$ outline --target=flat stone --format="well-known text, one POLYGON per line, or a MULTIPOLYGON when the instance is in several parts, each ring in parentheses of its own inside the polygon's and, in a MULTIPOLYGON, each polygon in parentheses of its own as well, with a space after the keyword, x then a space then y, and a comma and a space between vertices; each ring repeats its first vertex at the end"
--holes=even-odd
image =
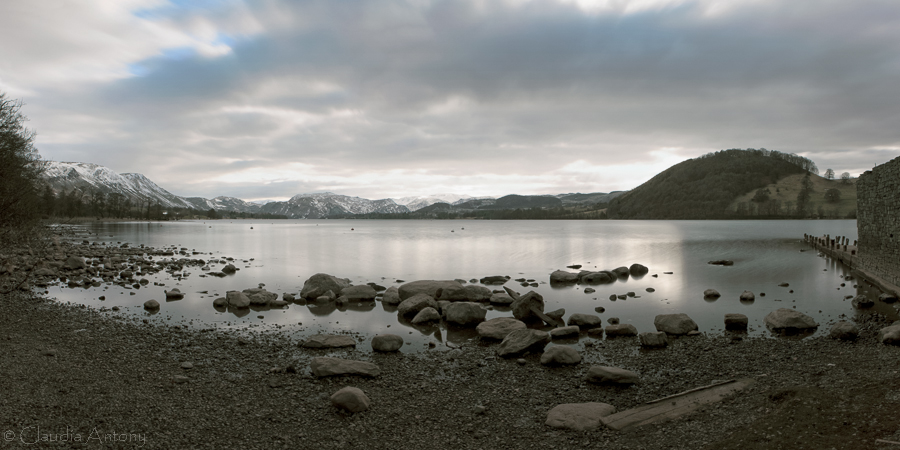
POLYGON ((562 345, 557 345, 546 350, 541 356, 541 364, 549 366, 570 365, 574 365, 581 362, 582 358, 578 351, 571 347, 562 345))
POLYGON ((330 399, 333 405, 340 409, 353 413, 361 412, 369 409, 370 405, 370 400, 361 389, 347 386, 343 388, 331 395, 330 399))
POLYGON ((345 297, 351 301, 356 301, 365 300, 370 301, 375 299, 377 292, 374 288, 368 285, 361 285, 357 286, 349 286, 344 288, 340 291, 340 295, 345 297))
POLYGON ((589 403, 561 404, 551 409, 548 413, 545 424, 550 427, 578 431, 592 430, 598 427, 601 423, 601 418, 608 416, 616 412, 616 408, 611 405, 597 402, 589 403))
POLYGON ((332 348, 355 347, 356 343, 355 339, 350 336, 344 335, 327 335, 317 334, 309 337, 301 346, 305 348, 322 349, 332 348))
POLYGON ((667 346, 668 342, 667 333, 661 331, 656 332, 644 332, 639 334, 639 339, 642 347, 649 348, 662 348, 667 346))
POLYGON ((786 308, 781 308, 768 314, 765 318, 765 322, 768 327, 777 330, 801 330, 817 328, 819 326, 812 317, 794 310, 786 308))
POLYGON ((631 324, 617 324, 613 325, 610 325, 605 328, 605 330, 607 337, 630 337, 637 336, 638 332, 635 326, 631 324))
POLYGON ((314 376, 319 377, 342 375, 353 375, 375 377, 380 375, 380 368, 374 363, 329 357, 319 357, 313 359, 309 365, 314 376))
POLYGON ((577 338, 580 333, 580 328, 576 325, 571 325, 573 326, 568 326, 554 329, 550 331, 551 339, 577 338))
POLYGON ((522 329, 511 332, 507 335, 498 347, 497 352, 499 356, 504 357, 515 356, 530 350, 541 350, 550 341, 550 337, 549 333, 539 330, 529 329, 522 329))
POLYGON ((480 337, 490 339, 502 340, 509 334, 516 330, 523 330, 527 328, 525 323, 514 318, 508 317, 499 317, 482 322, 476 327, 476 331, 480 337))
POLYGON ((589 370, 585 377, 585 381, 596 384, 608 384, 627 385, 636 384, 639 380, 639 376, 634 372, 620 368, 604 366, 592 366, 589 370))
POLYGON ((567 325, 572 326, 577 326, 582 329, 587 329, 594 328, 602 326, 602 320, 599 316, 588 314, 577 313, 571 315, 567 321, 567 325))

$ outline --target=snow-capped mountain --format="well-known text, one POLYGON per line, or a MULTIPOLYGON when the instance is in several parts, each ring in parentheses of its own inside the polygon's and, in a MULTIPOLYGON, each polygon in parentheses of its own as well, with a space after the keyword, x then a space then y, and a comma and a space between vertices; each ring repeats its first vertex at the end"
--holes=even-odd
POLYGON ((195 203, 166 191, 141 174, 133 173, 119 174, 106 167, 90 163, 62 162, 48 161, 44 175, 52 189, 57 192, 78 190, 86 197, 95 192, 106 194, 116 193, 121 194, 135 203, 145 202, 149 199, 153 203, 158 203, 166 207, 199 208, 195 203))
POLYGON ((260 211, 264 213, 284 215, 293 218, 322 218, 334 215, 380 213, 401 213, 410 211, 406 206, 396 204, 393 199, 370 200, 358 197, 353 197, 326 192, 325 193, 301 194, 295 196, 286 202, 271 202, 263 206, 260 211))
POLYGON ((426 196, 417 196, 397 198, 392 200, 399 205, 404 205, 412 212, 436 203, 447 203, 453 205, 461 204, 472 200, 491 199, 495 197, 473 197, 466 195, 462 195, 449 193, 447 194, 434 194, 426 196))

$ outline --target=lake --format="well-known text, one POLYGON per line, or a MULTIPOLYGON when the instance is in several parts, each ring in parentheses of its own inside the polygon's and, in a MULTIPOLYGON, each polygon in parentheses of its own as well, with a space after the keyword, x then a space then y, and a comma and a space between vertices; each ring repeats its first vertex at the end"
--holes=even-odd
MULTIPOLYGON (((543 295, 547 311, 565 307, 567 317, 574 313, 594 313, 596 307, 605 307, 602 319, 617 317, 642 331, 655 331, 653 320, 658 313, 686 313, 698 323, 701 332, 720 333, 725 313, 743 313, 750 318, 750 335, 769 335, 762 318, 777 307, 794 308, 815 318, 820 324, 817 334, 828 333, 827 323, 873 311, 896 316, 894 309, 880 303, 871 311, 855 311, 846 297, 869 291, 852 287, 858 280, 844 281, 850 270, 838 262, 820 256, 801 241, 804 234, 857 237, 856 220, 789 221, 509 221, 273 220, 92 223, 84 226, 93 242, 141 244, 159 248, 173 245, 202 253, 193 258, 235 258, 239 272, 225 278, 203 277, 200 268, 184 269, 191 274, 182 280, 164 272, 149 277, 150 287, 130 291, 114 285, 88 289, 50 286, 48 296, 97 308, 119 306, 128 313, 188 326, 264 330, 272 327, 299 337, 320 332, 349 331, 370 335, 388 332, 404 336, 408 350, 419 350, 429 342, 461 342, 474 337, 474 331, 433 327, 417 328, 398 320, 397 313, 379 303, 351 304, 341 311, 332 305, 293 304, 285 309, 244 310, 241 316, 213 309, 212 302, 229 290, 242 290, 264 284, 268 291, 298 293, 309 276, 322 272, 351 280, 354 285, 373 282, 390 287, 398 280, 447 279, 477 279, 496 274, 537 280, 539 287, 523 287, 511 279, 506 285, 522 293, 532 289, 543 295), (641 263, 651 269, 648 275, 593 287, 597 292, 585 295, 583 286, 550 286, 549 273, 579 263, 585 270, 608 269, 641 263), (187 293, 182 301, 166 302, 162 287, 152 285, 154 281, 187 293), (155 297, 163 306, 154 316, 140 308, 143 302, 155 297), (715 301, 704 300, 703 290, 713 287, 723 295, 715 301), (756 301, 743 304, 738 297, 746 289, 756 294, 756 301), (637 297, 613 301, 608 297, 633 291, 637 297), (709 265, 708 260, 734 260, 734 266, 709 265)), ((510 316, 510 312, 492 309, 486 317, 510 316)))

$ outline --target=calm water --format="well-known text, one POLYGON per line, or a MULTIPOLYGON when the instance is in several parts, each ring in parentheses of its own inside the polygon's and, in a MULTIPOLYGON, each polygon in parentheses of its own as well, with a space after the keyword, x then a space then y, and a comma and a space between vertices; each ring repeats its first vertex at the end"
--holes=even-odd
MULTIPOLYGON (((522 293, 534 289, 544 296, 547 311, 565 307, 567 313, 594 313, 595 307, 604 306, 603 318, 616 317, 642 331, 654 331, 653 316, 663 313, 688 313, 704 332, 721 332, 725 313, 744 313, 750 318, 751 335, 769 334, 762 321, 766 313, 784 306, 811 315, 822 325, 857 313, 843 297, 857 294, 853 281, 842 280, 850 271, 841 264, 819 256, 801 242, 803 233, 841 235, 856 239, 856 221, 377 221, 291 220, 287 221, 191 221, 156 223, 103 223, 86 225, 91 241, 164 247, 174 245, 205 253, 194 258, 232 257, 240 261, 238 274, 224 278, 202 277, 199 268, 186 269, 192 275, 180 281, 163 272, 149 278, 151 287, 133 291, 107 286, 88 290, 50 287, 50 296, 99 308, 117 306, 130 313, 172 323, 184 321, 198 327, 279 327, 298 336, 325 331, 355 331, 370 335, 386 332, 401 334, 416 350, 429 341, 457 342, 472 338, 474 333, 437 327, 418 328, 399 322, 396 313, 385 311, 381 303, 351 305, 344 311, 331 306, 291 305, 283 310, 252 310, 242 316, 214 310, 211 302, 229 290, 251 288, 263 282, 269 291, 298 293, 307 277, 320 272, 348 278, 356 285, 372 281, 389 287, 399 280, 480 278, 491 275, 532 278, 542 283, 536 288, 525 288, 512 281, 506 284, 522 293), (550 287, 549 274, 570 264, 582 264, 584 269, 608 269, 640 262, 651 269, 647 276, 593 287, 597 292, 585 295, 582 286, 550 287), (163 288, 151 283, 158 282, 188 293, 182 301, 164 302, 163 288), (139 306, 152 297, 163 303, 160 314, 150 315, 139 306), (704 289, 716 288, 723 296, 715 301, 703 300, 704 289), (756 302, 745 304, 737 298, 745 289, 757 294, 756 302), (608 296, 633 291, 639 297, 613 301, 608 296), (706 262, 718 259, 734 260, 733 267, 713 266, 706 262), (778 287, 784 281, 791 287, 778 287)), ((512 315, 506 311, 490 310, 487 318, 512 315)), ((828 327, 820 326, 818 334, 827 333, 828 327)), ((889 307, 879 312, 895 314, 889 307)))

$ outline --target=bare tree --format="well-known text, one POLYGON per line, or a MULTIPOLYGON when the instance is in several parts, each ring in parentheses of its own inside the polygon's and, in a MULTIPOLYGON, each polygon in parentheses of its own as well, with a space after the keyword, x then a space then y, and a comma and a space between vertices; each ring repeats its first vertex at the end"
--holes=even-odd
POLYGON ((826 179, 833 180, 835 176, 835 172, 830 168, 826 169, 826 170, 824 175, 826 179))

